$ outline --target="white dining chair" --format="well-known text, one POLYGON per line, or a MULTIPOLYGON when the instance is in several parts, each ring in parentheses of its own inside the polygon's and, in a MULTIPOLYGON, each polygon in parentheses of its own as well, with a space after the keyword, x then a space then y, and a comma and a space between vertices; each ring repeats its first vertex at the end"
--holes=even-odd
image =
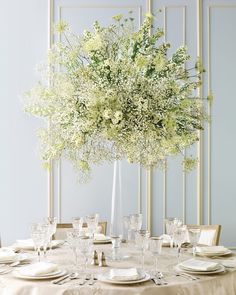
POLYGON ((219 244, 221 229, 221 225, 187 225, 187 228, 190 229, 200 229, 200 237, 198 243, 198 244, 210 246, 214 246, 219 244))
MULTIPOLYGON (((60 240, 65 240, 66 238, 66 232, 71 229, 73 228, 72 223, 59 223, 58 225, 57 223, 57 228, 56 232, 53 237, 53 239, 60 240)), ((98 233, 100 233, 106 235, 107 223, 106 221, 100 221, 102 222, 98 222, 98 233)), ((85 222, 83 225, 84 229, 85 227, 86 229, 87 225, 85 222)))

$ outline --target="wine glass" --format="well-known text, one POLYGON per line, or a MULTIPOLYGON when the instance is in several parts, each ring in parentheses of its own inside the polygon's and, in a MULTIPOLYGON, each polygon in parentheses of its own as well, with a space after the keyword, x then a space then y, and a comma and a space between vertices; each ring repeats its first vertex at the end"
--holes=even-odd
POLYGON ((135 234, 135 242, 136 246, 140 251, 141 249, 141 269, 144 270, 144 253, 148 248, 148 239, 150 235, 149 231, 145 230, 138 230, 135 234))
POLYGON ((75 269, 77 270, 79 268, 78 263, 78 252, 77 254, 78 246, 78 241, 80 233, 79 233, 78 229, 72 229, 68 231, 67 232, 67 239, 66 239, 73 253, 75 259, 74 261, 75 269))
POLYGON ((89 237, 92 238, 94 237, 94 233, 95 233, 98 227, 99 214, 95 213, 97 214, 93 214, 86 216, 85 220, 86 220, 88 232, 89 237))
POLYGON ((173 236, 174 243, 177 245, 177 255, 178 265, 180 262, 180 257, 181 247, 182 243, 186 240, 186 237, 187 229, 185 225, 183 226, 177 226, 174 231, 173 236))
POLYGON ((124 242, 128 241, 126 242, 130 241, 130 216, 123 216, 123 238, 124 242))
POLYGON ((174 243, 173 239, 173 235, 176 228, 177 227, 182 225, 182 220, 178 218, 169 217, 171 218, 167 218, 164 220, 165 224, 166 232, 167 234, 170 238, 170 247, 173 248, 173 243, 174 243))
POLYGON ((48 225, 49 223, 49 229, 50 241, 49 245, 51 251, 52 249, 52 240, 53 236, 56 232, 57 224, 57 218, 55 217, 47 217, 45 220, 48 225))
POLYGON ((88 261, 88 257, 90 253, 91 255, 92 245, 92 239, 85 235, 83 236, 79 236, 78 239, 78 249, 80 252, 84 257, 84 270, 85 274, 87 273, 88 261))
POLYGON ((84 218, 80 217, 73 217, 72 220, 72 224, 74 229, 76 229, 80 231, 82 231, 83 226, 84 222, 84 218))
POLYGON ((202 231, 198 228, 190 228, 192 229, 188 229, 188 233, 189 241, 192 245, 193 247, 193 254, 195 257, 196 253, 196 247, 200 237, 200 232, 202 231))
POLYGON ((155 258, 155 275, 158 275, 158 256, 161 254, 162 248, 163 239, 159 237, 151 237, 149 240, 149 249, 155 258))
POLYGON ((30 229, 31 233, 31 237, 33 241, 35 250, 37 254, 39 263, 41 260, 41 247, 43 247, 45 239, 45 230, 40 223, 34 223, 36 224, 32 224, 30 229))
POLYGON ((142 214, 130 214, 130 225, 129 238, 130 240, 134 240, 135 238, 135 232, 141 230, 142 226, 142 214))

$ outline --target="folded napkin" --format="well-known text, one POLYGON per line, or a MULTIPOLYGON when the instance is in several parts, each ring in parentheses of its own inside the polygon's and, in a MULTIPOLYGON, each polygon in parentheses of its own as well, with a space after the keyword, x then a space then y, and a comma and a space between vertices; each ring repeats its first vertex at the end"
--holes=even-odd
POLYGON ((171 237, 170 235, 164 234, 159 237, 163 239, 163 246, 170 246, 171 242, 172 242, 171 237))
POLYGON ((52 263, 44 262, 40 262, 24 267, 22 267, 19 271, 20 274, 26 276, 40 276, 50 274, 55 272, 59 270, 57 265, 52 263))
POLYGON ((13 250, 7 249, 4 249, 0 250, 0 262, 13 261, 17 256, 17 255, 13 250))
POLYGON ((16 244, 14 246, 18 247, 16 248, 25 249, 34 249, 34 243, 32 239, 19 239, 21 240, 16 240, 16 244))
POLYGON ((219 264, 215 262, 205 261, 194 259, 189 259, 179 264, 179 267, 185 269, 197 271, 213 271, 219 268, 219 264))
POLYGON ((100 234, 96 233, 94 235, 94 240, 98 241, 102 240, 106 240, 107 238, 104 234, 100 234))
POLYGON ((111 269, 109 273, 109 278, 112 280, 123 281, 127 281, 136 280, 140 279, 140 274, 136 268, 128 268, 126 269, 111 269))
MULTIPOLYGON (((27 250, 33 250, 34 248, 34 243, 32 239, 23 239, 21 240, 16 240, 16 243, 13 245, 11 246, 16 250, 22 250, 20 249, 27 250)), ((62 240, 52 240, 52 248, 56 247, 64 243, 64 241, 62 240)))
POLYGON ((229 250, 226 247, 222 246, 209 246, 205 247, 196 247, 196 251, 197 253, 208 254, 221 254, 221 253, 223 254, 227 252, 229 250))

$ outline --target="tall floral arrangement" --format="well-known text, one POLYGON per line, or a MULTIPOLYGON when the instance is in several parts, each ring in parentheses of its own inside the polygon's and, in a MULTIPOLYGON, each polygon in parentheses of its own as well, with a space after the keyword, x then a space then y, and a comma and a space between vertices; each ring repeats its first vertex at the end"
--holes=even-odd
MULTIPOLYGON (((196 96, 195 91, 200 84, 200 75, 203 70, 199 61, 190 69, 186 69, 186 62, 190 59, 186 47, 182 46, 169 56, 168 51, 170 44, 161 42, 163 31, 158 29, 152 33, 152 15, 147 16, 139 30, 134 30, 134 20, 131 15, 126 20, 120 15, 113 17, 115 22, 107 27, 102 27, 98 22, 94 22, 93 31, 86 31, 80 36, 70 34, 66 24, 62 22, 57 25, 57 29, 62 35, 63 42, 57 42, 49 52, 47 62, 44 68, 42 81, 27 93, 27 98, 25 104, 25 111, 50 121, 50 128, 45 128, 40 131, 42 154, 44 162, 63 156, 69 158, 73 163, 76 169, 84 175, 88 174, 92 165, 124 158, 133 163, 139 163, 145 167, 154 167, 162 165, 167 156, 178 154, 198 140, 198 131, 202 129, 205 117, 200 99, 196 96)), ((185 158, 185 168, 190 168, 195 160, 185 158)))

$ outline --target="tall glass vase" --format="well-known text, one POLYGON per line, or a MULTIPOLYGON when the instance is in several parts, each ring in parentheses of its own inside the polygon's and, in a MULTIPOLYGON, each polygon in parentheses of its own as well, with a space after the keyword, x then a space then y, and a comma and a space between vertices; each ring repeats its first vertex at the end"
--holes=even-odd
POLYGON ((120 259, 119 250, 123 232, 123 228, 122 217, 123 219, 122 210, 122 197, 121 176, 121 161, 116 160, 114 163, 113 183, 112 194, 111 213, 111 217, 110 234, 112 242, 112 259, 114 260, 118 260, 120 259))

